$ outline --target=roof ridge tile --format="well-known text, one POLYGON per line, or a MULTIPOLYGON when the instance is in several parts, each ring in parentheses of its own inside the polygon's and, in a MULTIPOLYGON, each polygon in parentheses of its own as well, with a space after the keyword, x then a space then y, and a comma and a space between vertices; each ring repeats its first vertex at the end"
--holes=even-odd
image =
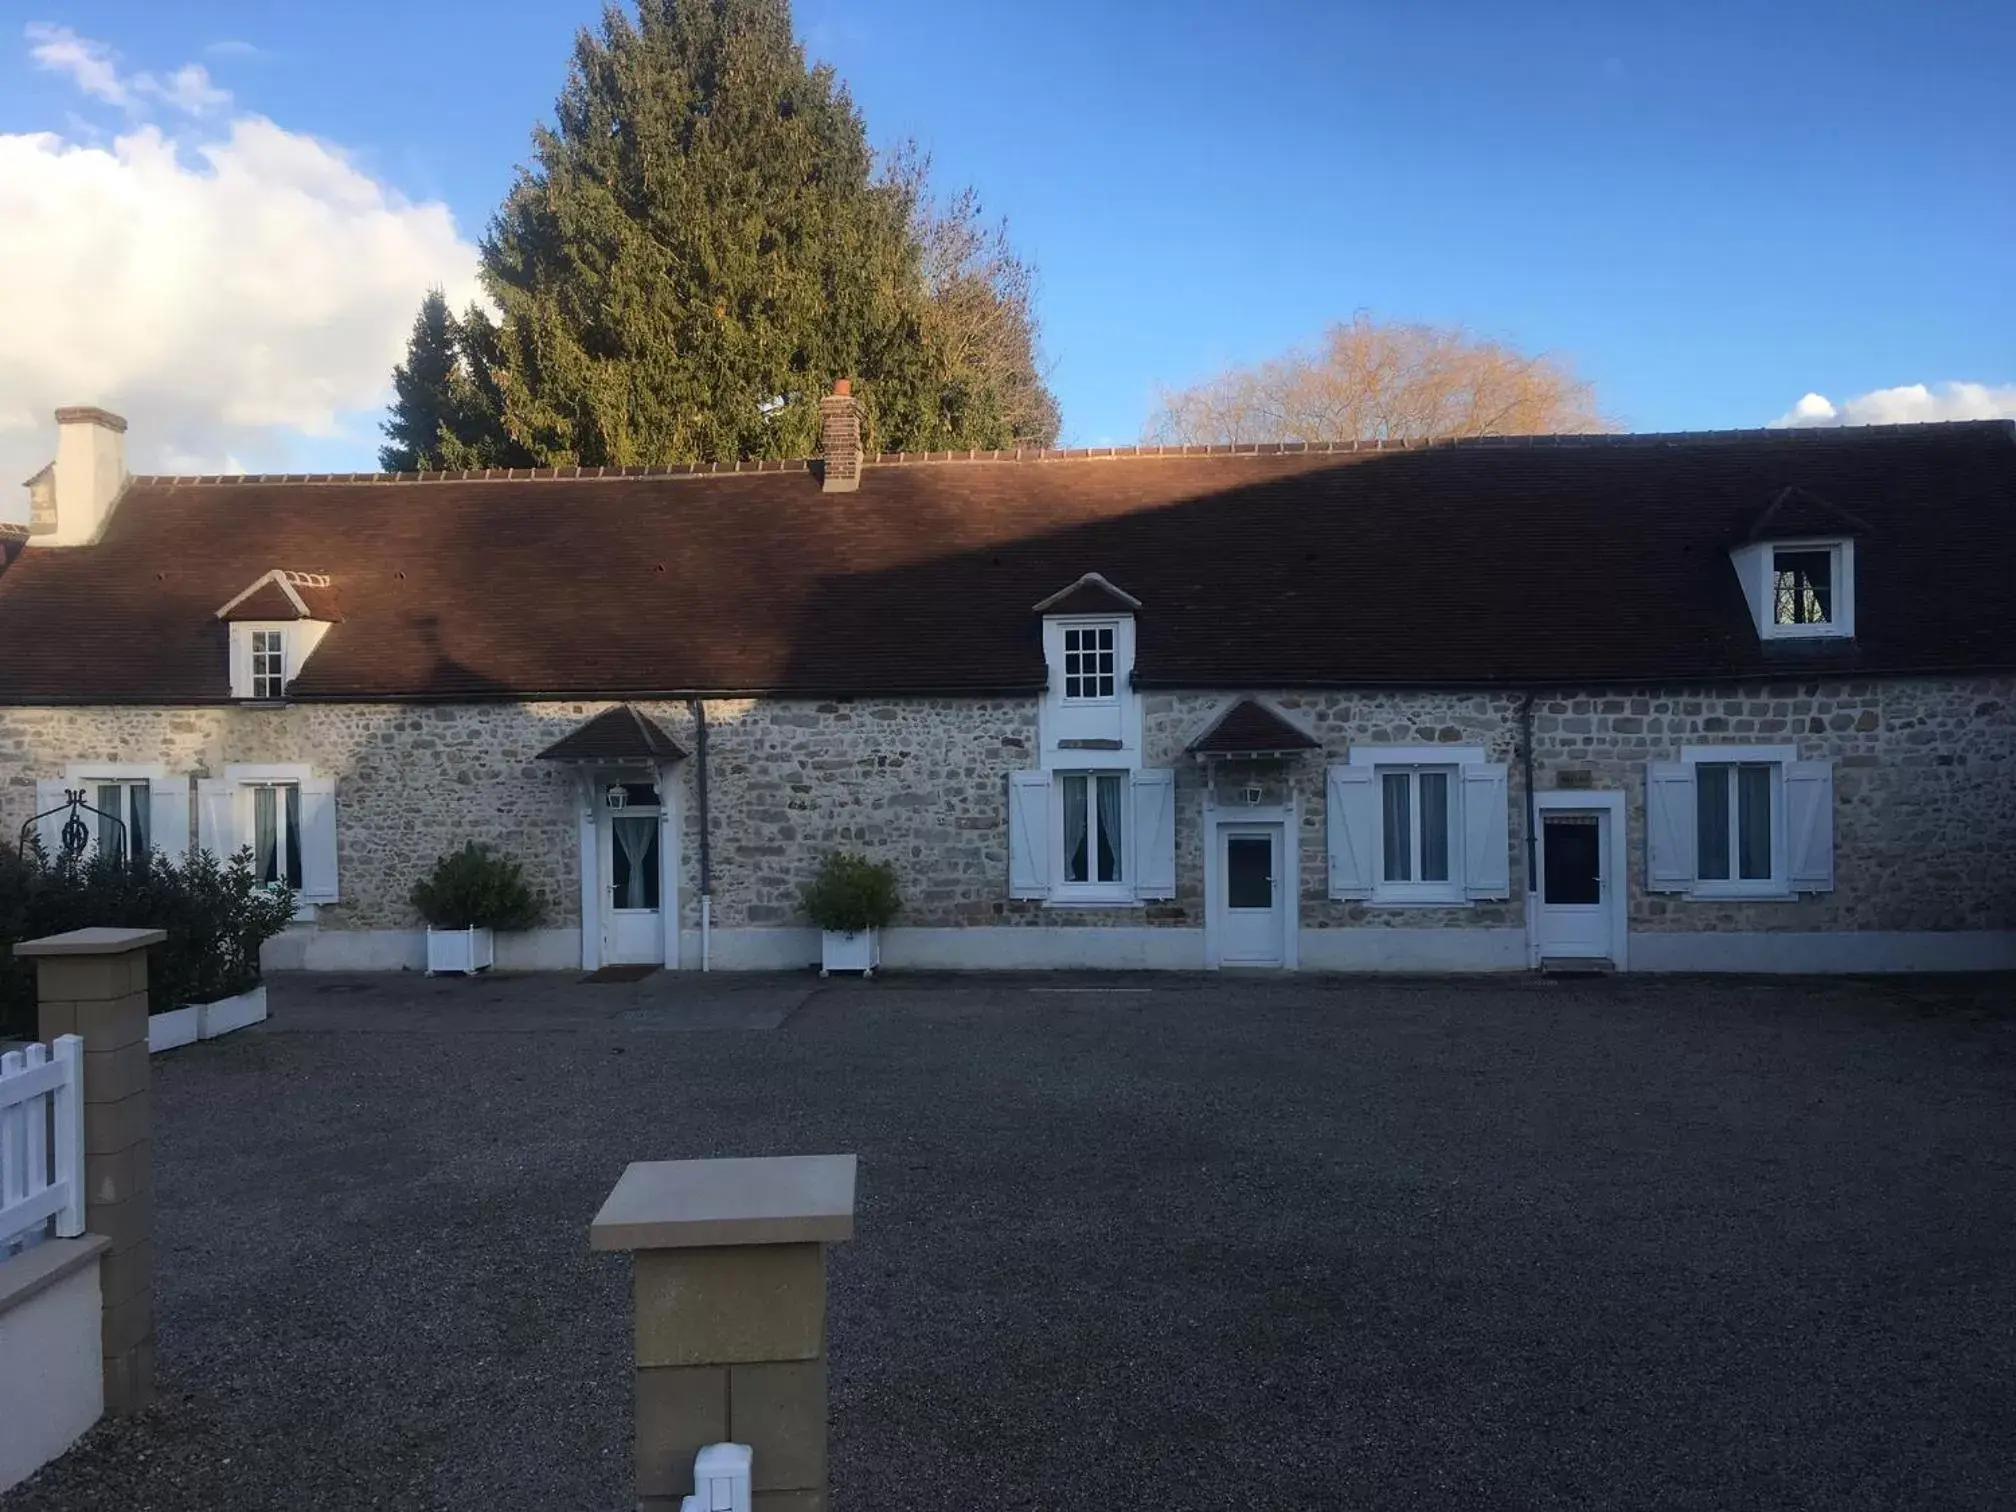
MULTIPOLYGON (((1111 445, 1074 448, 1019 446, 1009 448, 877 453, 865 460, 870 465, 889 467, 944 466, 972 463, 1143 460, 1167 458, 1307 456, 1445 448, 1617 447, 1776 442, 1803 445, 1961 430, 2000 431, 2016 442, 2016 419, 1991 418, 1853 426, 1763 427, 1657 432, 1579 433, 1359 438, 1323 441, 1111 445)), ((417 484, 456 482, 516 482, 689 477, 810 470, 813 457, 659 464, 583 465, 348 473, 134 474, 132 483, 150 486, 417 484)))

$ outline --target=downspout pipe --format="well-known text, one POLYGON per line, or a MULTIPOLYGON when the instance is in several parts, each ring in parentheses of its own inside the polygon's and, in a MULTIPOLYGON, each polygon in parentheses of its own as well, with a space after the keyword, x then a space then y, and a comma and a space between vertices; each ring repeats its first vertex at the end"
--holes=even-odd
POLYGON ((1529 907, 1538 885, 1537 867, 1538 859, 1537 804, 1535 790, 1533 746, 1533 709, 1535 694, 1529 689, 1523 696, 1519 710, 1519 738, 1522 773, 1525 792, 1525 819, 1526 879, 1529 907))
POLYGON ((711 969, 711 831, 709 797, 708 728, 704 700, 695 698, 687 700, 694 722, 699 844, 699 876, 701 943, 701 969, 704 974, 711 969))

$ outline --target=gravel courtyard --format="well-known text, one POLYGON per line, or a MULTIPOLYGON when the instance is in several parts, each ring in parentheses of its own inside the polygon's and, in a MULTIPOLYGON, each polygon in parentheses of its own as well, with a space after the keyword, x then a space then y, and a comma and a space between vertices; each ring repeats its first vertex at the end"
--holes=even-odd
POLYGON ((629 1505, 628 1261, 587 1252, 587 1222, 629 1159, 854 1150, 862 1159, 858 1238, 832 1256, 833 1504, 842 1512, 1267 1508, 2009 1508, 2016 1498, 2016 983, 2007 978, 1841 982, 1120 979, 687 979, 586 987, 573 980, 286 976, 276 981, 269 1025, 155 1059, 159 1407, 96 1431, 0 1509, 617 1509, 629 1505))

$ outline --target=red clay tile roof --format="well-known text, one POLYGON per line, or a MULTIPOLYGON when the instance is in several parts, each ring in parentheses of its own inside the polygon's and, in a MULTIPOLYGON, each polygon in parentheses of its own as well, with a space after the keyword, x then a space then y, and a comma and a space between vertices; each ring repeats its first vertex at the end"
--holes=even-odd
POLYGON ((666 762, 684 759, 687 753, 661 726, 628 704, 603 711, 540 753, 538 759, 572 762, 589 761, 647 761, 666 762))
POLYGON ((1273 754, 1318 748, 1319 742, 1271 709, 1251 698, 1244 698, 1232 705, 1188 746, 1189 753, 1200 755, 1231 756, 1273 754))
POLYGON ((2016 426, 1980 421, 1940 426, 1449 443, 1405 447, 1197 449, 873 465, 856 494, 824 494, 805 465, 517 474, 518 481, 134 481, 97 546, 26 549, 0 583, 0 702, 228 701, 223 604, 276 562, 310 562, 340 585, 344 612, 289 690, 297 698, 619 697, 738 692, 819 696, 1034 691, 1045 681, 1035 602, 1093 570, 1139 597, 1137 683, 1150 687, 1488 686, 1711 681, 1801 674, 2010 670, 2016 656, 2016 426), (1862 520, 1855 641, 1759 643, 1725 549, 1786 486, 1799 486, 1862 520))

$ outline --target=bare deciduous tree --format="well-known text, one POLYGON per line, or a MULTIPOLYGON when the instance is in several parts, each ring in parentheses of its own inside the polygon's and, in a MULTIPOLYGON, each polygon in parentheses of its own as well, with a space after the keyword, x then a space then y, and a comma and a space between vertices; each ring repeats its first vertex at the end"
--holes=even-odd
POLYGON ((996 432, 995 445, 1055 445, 1060 424, 1058 404, 1048 387, 1040 352, 1033 268, 1012 249, 1004 221, 986 222, 977 193, 971 187, 943 199, 931 192, 929 156, 908 142, 896 148, 884 170, 884 182, 900 196, 919 257, 919 270, 929 301, 925 314, 927 344, 946 368, 947 404, 975 407, 964 429, 996 432))
POLYGON ((1596 408, 1592 386, 1556 357, 1527 355, 1499 342, 1477 339, 1461 328, 1379 322, 1364 313, 1328 328, 1315 350, 1297 349, 1257 365, 1233 368, 1193 388, 1162 391, 1143 438, 1158 444, 1224 444, 1594 432, 1618 428, 1596 408))

